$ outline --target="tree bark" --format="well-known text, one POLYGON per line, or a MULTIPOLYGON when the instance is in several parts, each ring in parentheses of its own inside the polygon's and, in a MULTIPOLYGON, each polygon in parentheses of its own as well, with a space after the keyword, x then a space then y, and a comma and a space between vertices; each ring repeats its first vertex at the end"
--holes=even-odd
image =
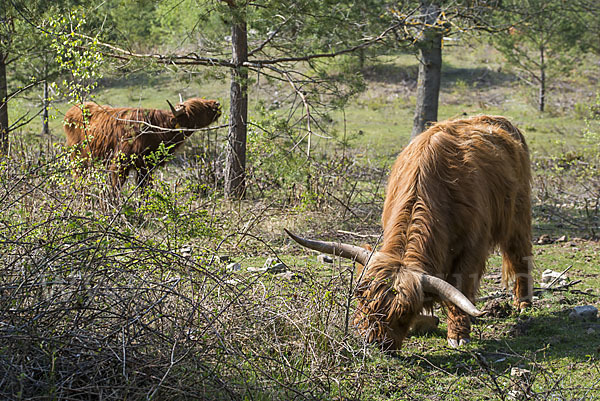
POLYGON ((437 121, 438 115, 438 106, 441 77, 442 57, 442 43, 443 33, 441 27, 435 25, 440 13, 440 7, 434 4, 422 4, 423 22, 425 26, 416 44, 419 52, 419 64, 417 90, 417 96, 413 127, 411 137, 414 138, 426 129, 428 123, 437 121))
POLYGON ((46 136, 50 134, 49 123, 49 115, 48 110, 49 102, 48 83, 46 79, 44 82, 43 104, 42 125, 42 133, 41 131, 42 136, 46 136))
POLYGON ((7 97, 8 93, 6 73, 6 55, 0 52, 0 156, 8 154, 8 146, 9 142, 8 133, 9 124, 8 113, 8 101, 7 97))
POLYGON ((539 95, 538 104, 540 112, 544 112, 545 108, 546 86, 546 77, 545 54, 545 49, 543 45, 540 48, 540 80, 539 95))
POLYGON ((248 105, 247 88, 248 70, 241 65, 248 60, 247 31, 245 15, 240 8, 232 9, 233 20, 232 25, 232 61, 236 66, 231 73, 230 104, 230 115, 225 172, 224 194, 226 199, 236 200, 244 198, 245 193, 246 140, 247 134, 247 119, 248 105))

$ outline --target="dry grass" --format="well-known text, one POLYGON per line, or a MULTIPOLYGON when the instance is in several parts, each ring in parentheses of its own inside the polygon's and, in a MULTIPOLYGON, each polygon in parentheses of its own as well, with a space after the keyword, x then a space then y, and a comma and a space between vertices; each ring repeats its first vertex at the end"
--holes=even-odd
MULTIPOLYGON (((324 282, 311 264, 295 271, 301 278, 290 280, 265 274, 229 271, 223 254, 244 258, 257 254, 267 254, 271 248, 260 231, 269 225, 277 209, 263 202, 215 207, 213 199, 197 196, 184 178, 160 184, 143 194, 133 188, 119 196, 108 191, 103 172, 71 177, 69 161, 60 152, 31 154, 19 148, 19 158, 5 160, 1 178, 2 256, 0 282, 0 396, 4 398, 109 399, 240 399, 245 397, 288 398, 319 398, 340 384, 332 376, 351 363, 361 348, 349 332, 350 274, 343 268, 324 282)), ((190 166, 185 173, 193 175, 199 166, 190 166)), ((318 200, 325 196, 315 188, 318 200)))

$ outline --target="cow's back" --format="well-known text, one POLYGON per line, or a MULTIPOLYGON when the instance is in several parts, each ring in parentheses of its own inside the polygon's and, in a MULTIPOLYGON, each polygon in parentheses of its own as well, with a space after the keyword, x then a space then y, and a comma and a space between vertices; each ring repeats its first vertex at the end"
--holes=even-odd
POLYGON ((94 158, 104 159, 109 157, 117 152, 122 135, 120 125, 118 122, 119 109, 104 105, 101 106, 93 102, 87 102, 80 105, 76 105, 70 108, 65 115, 65 131, 67 138, 67 146, 79 145, 83 143, 82 154, 88 155, 94 158))
POLYGON ((524 137, 519 130, 503 117, 481 116, 468 119, 448 121, 436 124, 415 138, 399 155, 390 173, 382 218, 384 233, 384 242, 391 250, 403 249, 407 258, 415 257, 414 263, 433 265, 425 268, 440 268, 450 257, 447 252, 461 253, 463 249, 475 247, 490 247, 504 240, 515 224, 515 208, 520 204, 529 208, 530 198, 530 169, 528 152, 524 137))

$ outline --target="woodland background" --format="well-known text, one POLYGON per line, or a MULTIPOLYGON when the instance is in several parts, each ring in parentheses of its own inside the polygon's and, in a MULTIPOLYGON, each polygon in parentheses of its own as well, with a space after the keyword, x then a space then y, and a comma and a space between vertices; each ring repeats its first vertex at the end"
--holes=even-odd
POLYGON ((0 396, 5 399, 524 399, 596 399, 599 391, 600 322, 569 319, 574 305, 597 305, 600 285, 598 230, 600 223, 600 7, 595 0, 449 1, 363 1, 107 0, 102 2, 5 0, 0 7, 0 396), (474 323, 472 344, 459 349, 447 348, 443 322, 437 332, 410 337, 401 353, 391 356, 366 343, 352 330, 353 266, 338 259, 328 264, 288 241, 282 228, 318 238, 376 245, 387 173, 398 152, 430 122, 479 114, 505 115, 523 131, 529 144, 534 175, 533 193, 536 297, 532 310, 516 315, 500 282, 500 255, 492 254, 477 305, 489 312, 474 323), (167 108, 166 99, 176 101, 179 95, 220 100, 224 113, 216 127, 195 133, 167 165, 154 171, 154 185, 142 191, 131 179, 121 193, 111 191, 103 165, 77 176, 65 145, 62 121, 68 107, 89 100, 112 106, 167 108), (566 283, 549 290, 538 288, 543 270, 566 271, 566 283))

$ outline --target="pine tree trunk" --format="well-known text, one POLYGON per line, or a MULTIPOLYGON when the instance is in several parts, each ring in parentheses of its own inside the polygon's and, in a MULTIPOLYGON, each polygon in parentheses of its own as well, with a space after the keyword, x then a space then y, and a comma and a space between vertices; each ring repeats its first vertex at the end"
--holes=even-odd
POLYGON ((540 80, 539 95, 538 104, 540 112, 544 112, 545 108, 546 86, 546 77, 545 54, 545 50, 542 45, 540 48, 540 80))
POLYGON ((419 51, 419 63, 416 106, 412 133, 410 137, 414 138, 426 129, 428 123, 437 121, 438 115, 438 104, 441 78, 442 56, 442 42, 443 34, 439 27, 433 26, 440 13, 439 6, 427 4, 422 6, 423 16, 425 27, 420 38, 416 44, 419 51))
POLYGON ((0 52, 0 155, 7 155, 9 142, 8 133, 9 124, 8 113, 8 106, 7 97, 8 93, 6 73, 6 64, 5 66, 6 55, 0 52))
POLYGON ((247 115, 248 107, 247 88, 248 70, 241 65, 248 60, 247 34, 245 16, 237 10, 232 10, 234 17, 232 25, 232 62, 237 66, 232 69, 230 95, 230 117, 228 137, 224 187, 225 197, 232 200, 243 199, 245 192, 246 139, 247 133, 247 115))
POLYGON ((48 97, 49 99, 48 86, 48 82, 44 81, 43 107, 42 122, 42 135, 45 136, 50 134, 49 125, 48 102, 49 104, 48 97))

